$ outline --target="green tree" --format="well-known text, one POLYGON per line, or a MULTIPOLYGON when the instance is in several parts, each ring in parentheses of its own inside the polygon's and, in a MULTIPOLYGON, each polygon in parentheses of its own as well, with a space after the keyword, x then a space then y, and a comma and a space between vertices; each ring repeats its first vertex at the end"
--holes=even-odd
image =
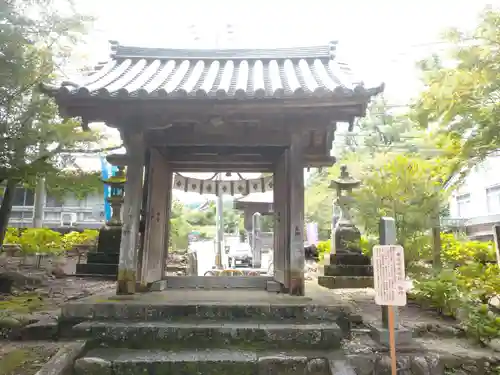
POLYGON ((397 234, 398 242, 406 249, 407 261, 417 259, 422 249, 422 241, 427 242, 429 231, 435 223, 436 215, 446 204, 446 193, 442 188, 443 181, 449 173, 447 161, 438 158, 432 159, 426 159, 417 155, 405 154, 396 155, 386 154, 377 157, 370 166, 366 164, 356 172, 362 181, 361 187, 353 192, 356 204, 354 208, 356 220, 367 235, 378 236, 380 218, 384 216, 394 217, 396 221, 397 234))
POLYGON ((455 170, 465 172, 489 155, 496 152, 500 146, 500 23, 500 12, 489 7, 482 12, 479 23, 473 31, 465 32, 455 29, 448 31, 443 39, 451 45, 446 56, 434 56, 420 63, 425 88, 413 107, 413 116, 423 128, 434 128, 450 137, 450 144, 456 153, 455 170))
POLYGON ((359 120, 351 133, 343 135, 343 139, 339 139, 335 145, 336 152, 339 157, 336 165, 330 168, 315 172, 310 178, 306 187, 305 201, 306 205, 305 216, 307 221, 318 223, 318 232, 320 239, 327 239, 330 233, 332 218, 332 204, 335 197, 335 192, 329 188, 330 181, 339 175, 339 165, 347 163, 351 172, 359 176, 367 169, 372 168, 375 161, 388 155, 393 156, 403 153, 412 153, 433 150, 437 147, 421 130, 417 129, 407 116, 394 114, 384 98, 376 98, 368 109, 366 117, 359 120))
POLYGON ((191 225, 186 219, 186 215, 184 206, 178 199, 173 199, 172 203, 170 223, 170 245, 174 250, 181 249, 187 249, 188 243, 188 236, 192 229, 191 225))
POLYGON ((77 121, 58 118, 55 102, 40 93, 38 89, 41 83, 49 81, 55 78, 71 53, 72 48, 83 36, 91 20, 75 12, 70 1, 40 0, 27 1, 17 0, 7 0, 0 3, 0 53, 2 57, 0 65, 0 180, 6 186, 0 210, 0 242, 2 244, 12 205, 13 190, 17 183, 29 183, 36 175, 57 174, 70 154, 77 152, 92 152, 92 145, 99 140, 99 134, 82 131, 77 121))

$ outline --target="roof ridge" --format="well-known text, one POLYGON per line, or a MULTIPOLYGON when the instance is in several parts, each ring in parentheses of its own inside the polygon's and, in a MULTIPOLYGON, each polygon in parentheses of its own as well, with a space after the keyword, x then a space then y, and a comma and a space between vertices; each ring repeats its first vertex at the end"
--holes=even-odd
POLYGON ((160 59, 241 59, 249 60, 256 59, 306 59, 311 58, 318 59, 333 59, 335 56, 337 41, 332 41, 324 45, 270 48, 167 48, 145 47, 121 45, 118 41, 110 40, 111 50, 111 57, 117 59, 133 58, 160 59))

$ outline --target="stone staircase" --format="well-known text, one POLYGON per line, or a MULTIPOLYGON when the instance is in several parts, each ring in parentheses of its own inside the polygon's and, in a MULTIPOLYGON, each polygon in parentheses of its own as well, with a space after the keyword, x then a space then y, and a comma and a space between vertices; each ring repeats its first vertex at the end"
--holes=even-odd
POLYGON ((96 303, 92 306, 68 305, 62 312, 62 321, 71 322, 70 336, 88 340, 88 351, 74 363, 74 375, 133 375, 137 374, 234 375, 280 375, 291 374, 310 375, 353 374, 342 359, 341 343, 349 328, 348 318, 340 306, 321 306, 306 304, 286 304, 252 303, 245 305, 233 305, 207 302, 148 305, 132 302, 123 304, 113 303, 96 303))

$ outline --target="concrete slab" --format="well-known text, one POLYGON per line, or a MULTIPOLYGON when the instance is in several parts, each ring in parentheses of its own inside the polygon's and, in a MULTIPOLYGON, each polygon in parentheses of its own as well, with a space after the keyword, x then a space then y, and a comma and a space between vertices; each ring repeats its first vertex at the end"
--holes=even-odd
MULTIPOLYGON (((378 343, 385 346, 389 346, 390 342, 390 338, 389 329, 385 328, 380 324, 370 324, 370 334, 373 340, 378 343)), ((404 327, 400 326, 399 328, 395 330, 395 345, 403 345, 408 344, 412 342, 412 331, 404 327)))
POLYGON ((348 326, 348 316, 353 315, 354 309, 350 302, 343 300, 326 289, 322 288, 313 283, 306 283, 306 296, 292 296, 285 294, 256 290, 174 290, 168 289, 162 292, 138 293, 134 295, 116 296, 113 292, 90 297, 64 305, 61 310, 61 321, 73 324, 88 320, 100 320, 104 321, 119 320, 143 320, 148 321, 169 320, 173 321, 185 319, 209 319, 222 321, 243 320, 271 321, 276 320, 288 320, 300 322, 315 321, 333 321, 338 323, 344 331, 348 326))

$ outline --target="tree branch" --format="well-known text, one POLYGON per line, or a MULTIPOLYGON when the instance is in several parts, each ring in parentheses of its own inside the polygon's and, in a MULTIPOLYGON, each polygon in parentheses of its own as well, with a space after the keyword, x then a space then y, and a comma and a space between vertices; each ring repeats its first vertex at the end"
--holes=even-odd
POLYGON ((104 152, 113 151, 121 148, 124 147, 122 143, 121 145, 102 148, 90 150, 84 149, 80 149, 62 150, 56 153, 59 154, 73 154, 77 153, 82 154, 90 154, 104 152))

